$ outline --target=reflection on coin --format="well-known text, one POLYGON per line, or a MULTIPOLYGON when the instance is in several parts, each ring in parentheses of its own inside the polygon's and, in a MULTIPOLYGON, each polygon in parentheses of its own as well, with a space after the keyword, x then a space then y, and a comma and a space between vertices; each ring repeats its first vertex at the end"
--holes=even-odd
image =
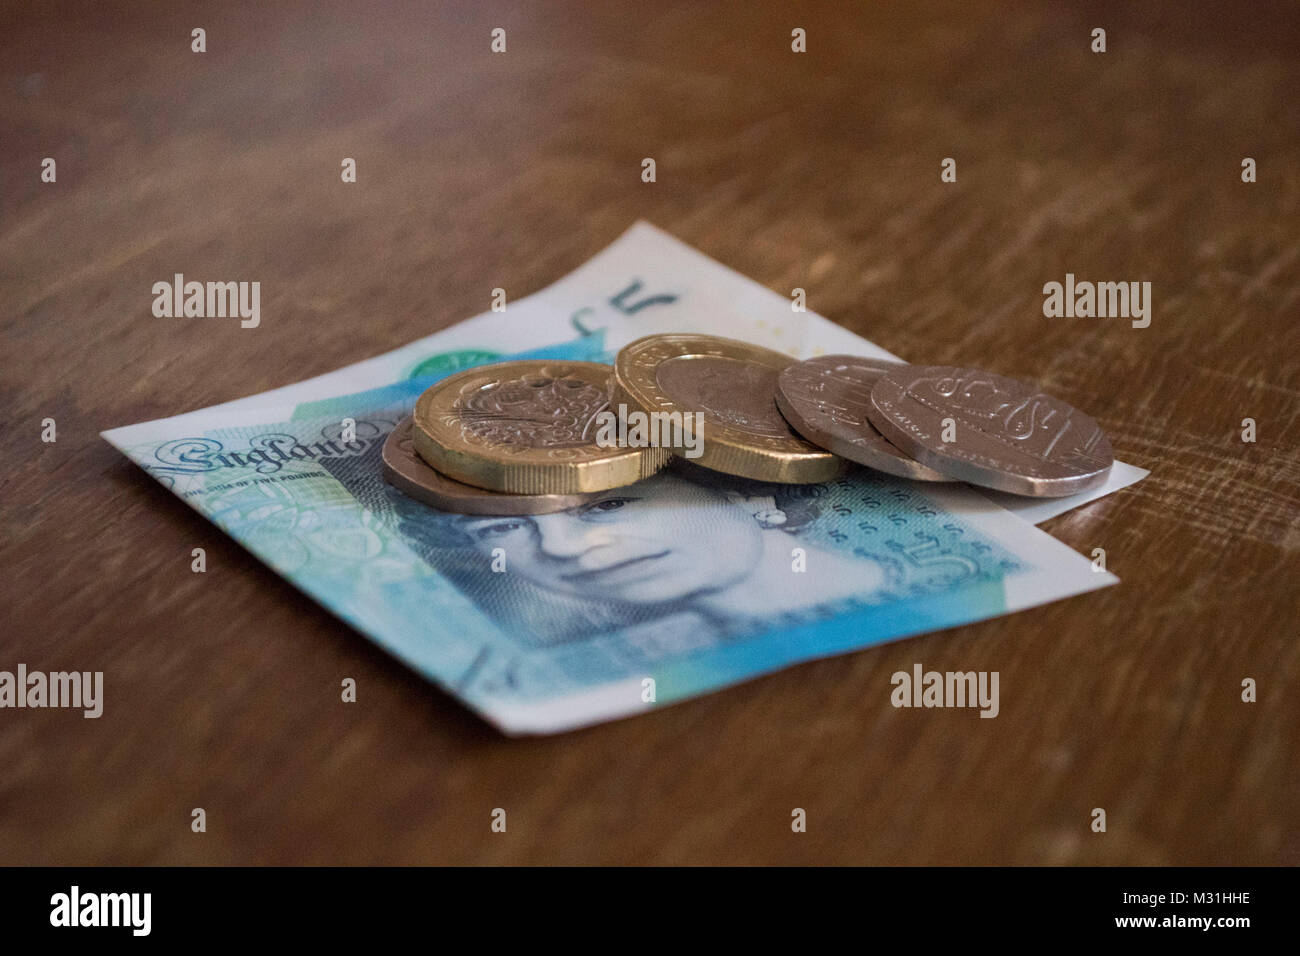
POLYGON ((685 431, 700 442, 701 453, 694 463, 722 472, 758 480, 785 483, 825 482, 836 477, 845 469, 843 460, 801 438, 793 431, 777 409, 774 398, 778 373, 794 359, 755 345, 719 337, 690 334, 650 335, 626 345, 617 355, 612 402, 647 413, 682 414, 685 431), (696 435, 694 413, 701 413, 703 424, 696 435))
POLYGON ((791 364, 779 373, 775 398, 777 406, 788 422, 802 437, 842 457, 877 470, 905 478, 927 481, 949 481, 954 480, 910 458, 887 440, 869 421, 867 416, 873 384, 887 372, 901 367, 903 363, 843 355, 826 355, 791 364))
POLYGON ((928 466, 970 483, 1023 495, 1055 497, 1073 494, 1103 483, 1114 461, 1110 444, 1095 420, 1066 403, 1042 393, 1029 384, 974 369, 939 366, 903 366, 884 375, 873 387, 869 420, 894 444, 928 466), (944 442, 945 419, 952 419, 951 442, 944 442))
POLYGON ((412 418, 407 418, 400 423, 388 437, 381 451, 385 479, 406 495, 442 510, 456 513, 495 516, 512 516, 553 513, 594 500, 596 494, 570 494, 516 495, 491 491, 452 480, 433 469, 414 450, 412 418))
POLYGON ((430 465, 447 477, 494 491, 528 495, 588 493, 626 485, 655 473, 671 458, 671 452, 663 448, 602 447, 595 442, 599 413, 608 411, 610 367, 585 361, 523 360, 478 367, 452 375, 428 389, 416 403, 413 433, 415 451, 430 465))

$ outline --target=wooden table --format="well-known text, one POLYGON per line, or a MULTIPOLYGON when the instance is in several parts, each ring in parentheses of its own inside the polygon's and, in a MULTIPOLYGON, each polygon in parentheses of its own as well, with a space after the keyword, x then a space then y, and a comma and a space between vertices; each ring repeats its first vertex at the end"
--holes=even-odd
POLYGON ((782 4, 518 4, 163 7, 110 1, 86 15, 54 3, 9 15, 1 30, 0 247, 4 428, 0 668, 104 670, 107 710, 98 722, 63 711, 0 711, 0 863, 978 863, 1181 864, 1300 862, 1300 645, 1297 640, 1300 340, 1300 17, 1294 5, 1112 4, 1081 11, 1066 5, 856 4, 794 12, 782 4), (980 365, 1034 380, 1100 419, 1120 457, 1153 470, 1148 480, 1043 526, 1080 553, 1103 547, 1122 585, 1008 617, 799 667, 648 716, 547 739, 505 739, 281 580, 100 440, 100 429, 179 413, 292 382, 380 353, 485 309, 494 286, 531 292, 574 268, 642 217, 781 293, 804 286, 810 307, 910 360, 980 365), (263 325, 154 319, 150 286, 177 273, 261 280, 263 325), (919 661, 936 670, 999 670, 1001 715, 892 709, 888 676, 919 661), (1120 319, 1044 318, 1042 286, 1065 277, 1153 283, 1151 327, 1120 319), (339 704, 341 677, 359 681, 358 704, 339 704), (340 183, 341 157, 357 158, 358 183, 340 183), (508 808, 508 833, 489 831, 492 808, 508 808), (640 182, 642 157, 657 159, 657 183, 640 182), (190 572, 193 547, 207 549, 208 573, 190 572), (490 52, 490 30, 507 29, 507 53, 490 52), (206 808, 207 833, 190 832, 192 807, 206 808), (792 808, 807 810, 808 833, 791 833, 792 808), (1093 27, 1107 29, 1107 53, 1091 53, 1093 27), (939 181, 944 157, 957 159, 957 182, 939 181), (57 182, 39 180, 45 156, 57 158, 57 182), (1258 161, 1257 183, 1242 182, 1242 157, 1258 161), (1107 833, 1091 832, 1094 807, 1107 809, 1107 833), (192 28, 205 28, 207 53, 191 52, 192 28), (57 443, 39 440, 44 418, 57 420, 57 443), (807 30, 807 53, 791 52, 793 28, 807 30), (1241 701, 1246 677, 1258 681, 1258 702, 1241 701), (1256 420, 1257 442, 1241 441, 1243 418, 1256 420))

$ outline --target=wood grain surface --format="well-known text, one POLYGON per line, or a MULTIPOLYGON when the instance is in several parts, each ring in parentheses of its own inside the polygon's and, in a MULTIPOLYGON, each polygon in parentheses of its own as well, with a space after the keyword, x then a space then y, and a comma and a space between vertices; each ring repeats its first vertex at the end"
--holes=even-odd
POLYGON ((0 28, 0 308, 2 315, 0 668, 104 670, 106 711, 98 722, 67 711, 0 710, 0 863, 956 863, 1183 864, 1300 862, 1299 580, 1300 14, 1294 4, 558 4, 142 4, 116 3, 7 5, 0 28), (288 585, 98 438, 101 429, 180 413, 300 380, 393 348, 486 309, 494 286, 524 296, 578 266, 641 217, 782 294, 805 287, 810 307, 909 360, 974 365, 1033 380, 1101 420, 1119 457, 1153 470, 1148 480, 1043 526, 1082 554, 1103 547, 1122 585, 998 619, 798 667, 646 716, 552 738, 507 740, 288 585), (153 318, 151 284, 179 273, 262 282, 262 324, 153 318), (1000 671, 1001 716, 891 708, 889 675, 920 661, 927 669, 1000 671), (1153 322, 1044 318, 1042 285, 1065 276, 1153 283, 1153 322), (358 159, 358 183, 340 183, 341 157, 358 159), (340 704, 339 681, 358 680, 358 704, 340 704), (508 833, 489 832, 494 807, 508 809, 508 833), (507 28, 507 54, 489 52, 495 26, 507 28), (958 182, 940 183, 942 158, 957 159, 958 182), (193 547, 207 549, 208 573, 190 572, 193 547), (807 29, 808 53, 791 53, 792 28, 807 29), (191 28, 207 30, 207 53, 190 52, 191 28), (192 807, 206 808, 207 833, 190 832, 192 807), (1107 29, 1107 53, 1090 52, 1092 28, 1107 29), (808 833, 791 833, 792 808, 807 810, 808 833), (45 156, 57 158, 57 183, 39 181, 45 156), (1258 161, 1258 182, 1241 182, 1242 157, 1258 161), (644 156, 657 159, 657 183, 640 182, 644 156), (1092 808, 1107 809, 1107 833, 1090 831, 1092 808), (40 442, 43 418, 57 419, 57 443, 40 442), (1245 677, 1258 681, 1258 702, 1240 700, 1245 677), (1257 420, 1258 442, 1240 440, 1245 417, 1257 420))

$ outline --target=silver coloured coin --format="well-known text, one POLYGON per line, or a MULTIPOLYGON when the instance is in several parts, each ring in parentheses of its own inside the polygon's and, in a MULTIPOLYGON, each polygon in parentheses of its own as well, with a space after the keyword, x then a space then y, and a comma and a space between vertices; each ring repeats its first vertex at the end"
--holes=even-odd
POLYGON ((846 355, 826 355, 791 364, 779 373, 775 397, 777 407, 788 422, 802 437, 835 454, 873 469, 913 480, 945 482, 953 479, 909 457, 887 440, 868 420, 872 388, 877 380, 889 371, 904 367, 903 363, 846 355))
POLYGON ((883 375, 873 387, 869 417, 873 425, 895 445, 929 467, 969 483, 1034 497, 1060 497, 1083 491, 1105 482, 1114 460, 1109 441, 1096 421, 1067 403, 1042 393, 1034 385, 975 369, 943 366, 902 366, 883 375))

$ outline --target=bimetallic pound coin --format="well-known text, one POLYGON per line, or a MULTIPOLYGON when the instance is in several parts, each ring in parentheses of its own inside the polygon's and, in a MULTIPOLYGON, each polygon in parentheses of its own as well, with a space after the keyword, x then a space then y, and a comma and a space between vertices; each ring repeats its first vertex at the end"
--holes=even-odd
POLYGON ((416 402, 412 432, 415 450, 424 461, 447 477, 493 491, 526 495, 589 493, 627 485, 657 472, 671 457, 671 451, 658 447, 604 447, 596 442, 601 412, 609 411, 610 366, 590 362, 527 360, 500 363, 464 370, 430 387, 416 402))
POLYGON ((904 478, 925 481, 953 481, 949 477, 909 457, 887 440, 868 420, 871 391, 876 381, 889 371, 904 367, 902 363, 847 355, 826 355, 791 364, 779 373, 775 398, 778 408, 789 423, 802 437, 835 454, 873 469, 904 478))
POLYGON ((762 481, 785 483, 817 483, 833 479, 844 471, 845 461, 800 437, 783 418, 775 403, 777 376, 793 359, 778 352, 731 339, 697 334, 665 334, 643 337, 624 347, 616 357, 612 405, 622 404, 649 415, 681 413, 685 431, 697 441, 700 452, 693 462, 718 471, 762 481), (696 412, 702 425, 696 430, 696 412))
POLYGON ((410 497, 444 511, 463 514, 493 516, 514 516, 553 513, 594 500, 598 494, 568 494, 516 495, 491 491, 452 480, 433 469, 415 452, 413 441, 413 421, 407 417, 390 433, 381 451, 384 477, 392 485, 410 497))
POLYGON ((1104 482, 1114 460, 1107 438, 1095 420, 1066 403, 1044 394, 1030 384, 970 368, 938 366, 903 366, 882 376, 872 389, 869 419, 892 443, 927 466, 973 484, 1028 496, 1057 497, 1081 492, 1104 482))

